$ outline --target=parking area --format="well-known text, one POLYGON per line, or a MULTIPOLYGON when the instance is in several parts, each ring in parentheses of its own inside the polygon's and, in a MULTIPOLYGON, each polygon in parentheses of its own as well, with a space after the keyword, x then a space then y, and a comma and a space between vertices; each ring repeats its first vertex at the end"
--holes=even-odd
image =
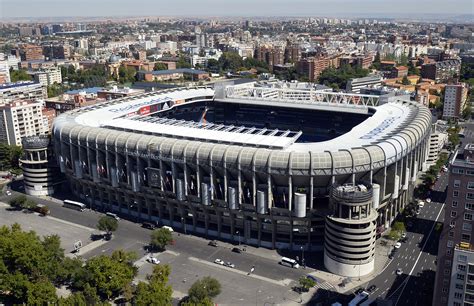
MULTIPOLYGON (((151 254, 160 261, 160 264, 169 264, 171 267, 170 283, 174 290, 173 294, 175 298, 180 298, 185 296, 188 290, 195 281, 206 276, 211 276, 217 279, 221 284, 223 289, 221 294, 213 300, 220 305, 262 305, 266 303, 270 304, 274 303, 291 305, 295 303, 299 302, 299 295, 292 291, 290 286, 283 280, 276 280, 249 273, 245 267, 238 267, 232 268, 209 261, 190 256, 172 251, 165 251, 165 252, 151 254)), ((136 264, 139 268, 138 280, 145 280, 147 274, 151 274, 154 266, 152 263, 146 261, 147 255, 136 262, 136 264)))
POLYGON ((0 225, 5 225, 10 226, 15 223, 19 224, 24 231, 35 231, 40 236, 45 236, 57 234, 61 239, 61 245, 65 250, 66 254, 70 252, 74 249, 74 242, 81 240, 84 246, 91 242, 90 236, 94 229, 72 223, 49 216, 45 217, 39 216, 39 213, 25 213, 21 211, 9 211, 9 205, 0 202, 0 225))

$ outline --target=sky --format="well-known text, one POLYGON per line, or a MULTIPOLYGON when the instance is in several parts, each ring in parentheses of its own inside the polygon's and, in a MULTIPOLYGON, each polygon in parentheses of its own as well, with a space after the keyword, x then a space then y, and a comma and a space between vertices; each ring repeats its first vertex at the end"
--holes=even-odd
POLYGON ((2 18, 25 17, 50 17, 73 16, 89 17, 102 16, 214 16, 240 16, 244 17, 259 16, 317 16, 342 17, 358 15, 391 16, 407 14, 411 16, 430 14, 444 14, 453 15, 474 14, 473 0, 165 0, 29 0, 0 0, 0 23, 2 18))

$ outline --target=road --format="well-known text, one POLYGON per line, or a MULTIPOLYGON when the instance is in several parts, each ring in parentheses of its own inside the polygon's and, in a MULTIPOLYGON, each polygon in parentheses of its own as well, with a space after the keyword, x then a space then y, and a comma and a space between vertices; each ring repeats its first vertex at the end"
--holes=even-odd
POLYGON ((436 269, 436 260, 438 247, 439 231, 435 230, 435 226, 436 222, 442 222, 444 215, 444 204, 445 192, 447 184, 447 173, 442 173, 441 177, 437 180, 430 195, 432 199, 431 203, 426 203, 417 217, 412 228, 407 229, 407 242, 402 244, 393 259, 381 273, 365 286, 377 285, 376 291, 370 296, 370 300, 374 301, 378 298, 387 299, 392 301, 394 305, 431 305, 436 269), (395 272, 398 268, 402 269, 402 274, 397 276, 395 272))

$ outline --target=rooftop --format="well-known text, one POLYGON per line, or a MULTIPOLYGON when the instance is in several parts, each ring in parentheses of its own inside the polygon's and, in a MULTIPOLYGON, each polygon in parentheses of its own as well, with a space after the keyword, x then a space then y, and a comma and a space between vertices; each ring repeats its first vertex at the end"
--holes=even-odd
POLYGON ((199 70, 187 68, 182 68, 178 69, 166 70, 144 71, 139 71, 140 73, 158 75, 165 75, 177 73, 194 74, 208 74, 208 72, 206 71, 199 70))

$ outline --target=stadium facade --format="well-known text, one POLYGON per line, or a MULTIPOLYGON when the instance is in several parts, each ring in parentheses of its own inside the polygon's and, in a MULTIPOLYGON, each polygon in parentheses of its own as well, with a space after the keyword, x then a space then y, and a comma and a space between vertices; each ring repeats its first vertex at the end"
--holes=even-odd
POLYGON ((330 272, 347 276, 367 275, 374 269, 375 243, 377 234, 387 228, 401 209, 410 201, 417 175, 425 164, 432 116, 426 107, 399 97, 383 97, 279 88, 265 88, 244 84, 174 89, 119 99, 69 112, 55 119, 53 130, 54 148, 61 170, 66 176, 74 193, 94 209, 116 212, 133 219, 155 221, 194 233, 263 247, 314 250, 324 250, 325 265, 330 272))

